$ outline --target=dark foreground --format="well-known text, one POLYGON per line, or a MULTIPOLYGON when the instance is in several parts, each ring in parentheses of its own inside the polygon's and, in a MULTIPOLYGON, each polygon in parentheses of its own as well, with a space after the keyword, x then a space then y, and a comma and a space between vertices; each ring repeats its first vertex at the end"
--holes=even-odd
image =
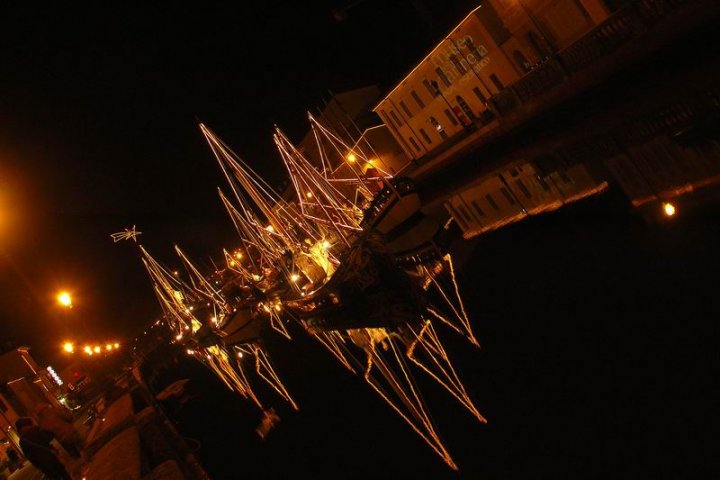
POLYGON ((295 328, 292 343, 276 336, 267 339, 276 367, 301 409, 294 413, 278 399, 273 405, 283 419, 264 441, 255 432, 261 416, 253 404, 230 392, 202 366, 180 355, 180 363, 158 378, 158 388, 177 378, 190 378, 188 392, 198 395, 180 406, 166 406, 182 433, 197 440, 199 457, 213 478, 365 478, 697 478, 716 461, 709 413, 717 409, 711 393, 717 370, 717 321, 720 308, 718 289, 720 230, 717 208, 679 215, 668 224, 648 225, 629 213, 627 204, 613 191, 552 214, 536 217, 475 240, 457 242, 461 285, 482 350, 478 351, 449 331, 443 333, 447 349, 472 398, 489 423, 481 426, 448 395, 418 377, 439 432, 461 471, 451 472, 361 379, 347 373, 323 350, 295 328))

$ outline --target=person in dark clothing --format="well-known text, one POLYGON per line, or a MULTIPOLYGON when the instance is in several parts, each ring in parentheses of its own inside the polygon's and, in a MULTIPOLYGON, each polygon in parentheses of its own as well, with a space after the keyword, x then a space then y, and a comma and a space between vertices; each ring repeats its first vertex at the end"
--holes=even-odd
POLYGON ((58 458, 54 449, 50 444, 54 437, 52 433, 46 431, 37 426, 31 418, 21 418, 16 421, 16 429, 20 438, 20 447, 23 453, 33 466, 37 468, 50 480, 72 480, 65 467, 58 458))

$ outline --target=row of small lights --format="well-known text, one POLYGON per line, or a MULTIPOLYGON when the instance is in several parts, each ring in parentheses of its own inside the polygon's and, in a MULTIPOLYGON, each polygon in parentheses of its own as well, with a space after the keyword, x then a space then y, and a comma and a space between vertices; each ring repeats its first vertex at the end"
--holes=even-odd
MULTIPOLYGON (((116 342, 114 343, 107 343, 104 349, 99 345, 85 345, 82 350, 86 355, 91 356, 95 354, 99 354, 103 352, 109 352, 120 349, 120 344, 116 342)), ((76 349, 75 346, 72 342, 65 342, 63 345, 63 351, 69 354, 74 354, 76 349)))

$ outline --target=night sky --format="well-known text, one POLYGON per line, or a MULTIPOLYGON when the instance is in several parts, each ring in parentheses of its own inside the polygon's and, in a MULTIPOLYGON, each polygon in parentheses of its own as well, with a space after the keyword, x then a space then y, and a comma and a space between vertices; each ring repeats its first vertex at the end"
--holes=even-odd
POLYGON ((109 235, 136 223, 146 246, 160 259, 175 262, 171 248, 176 242, 203 264, 237 241, 215 192, 224 182, 196 124, 201 119, 274 184, 282 180, 283 170, 270 136, 275 122, 296 140, 306 132, 305 110, 319 107, 328 94, 375 83, 387 89, 473 5, 467 1, 364 1, 356 2, 305 2, 273 1, 217 6, 162 7, 148 4, 117 9, 103 4, 81 9, 65 4, 48 7, 32 4, 3 6, 0 23, 0 337, 3 349, 26 343, 50 362, 63 338, 74 337, 129 339, 159 312, 137 253, 130 244, 113 244, 109 235), (69 313, 58 310, 53 297, 60 287, 73 292, 76 306, 69 313))

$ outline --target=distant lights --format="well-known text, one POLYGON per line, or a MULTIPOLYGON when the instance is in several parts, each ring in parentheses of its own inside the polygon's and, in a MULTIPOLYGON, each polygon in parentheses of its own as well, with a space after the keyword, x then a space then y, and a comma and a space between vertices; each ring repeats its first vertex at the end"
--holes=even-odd
POLYGON ((291 281, 296 282, 298 281, 300 277, 299 276, 298 274, 292 274, 291 277, 291 281))
POLYGON ((96 346, 93 348, 93 352, 97 354, 101 352, 101 348, 100 346, 96 346))
POLYGON ((347 154, 346 158, 348 162, 352 163, 356 161, 357 160, 357 156, 352 152, 351 152, 347 154))
POLYGON ((70 295, 67 291, 62 291, 58 293, 57 298, 58 303, 62 306, 66 308, 72 308, 72 299, 70 295))
POLYGON ((63 350, 66 352, 71 354, 74 353, 74 344, 71 342, 65 342, 63 345, 63 350))
POLYGON ((663 212, 665 216, 669 217, 673 217, 676 213, 676 208, 673 204, 669 202, 665 202, 662 206, 663 212))

